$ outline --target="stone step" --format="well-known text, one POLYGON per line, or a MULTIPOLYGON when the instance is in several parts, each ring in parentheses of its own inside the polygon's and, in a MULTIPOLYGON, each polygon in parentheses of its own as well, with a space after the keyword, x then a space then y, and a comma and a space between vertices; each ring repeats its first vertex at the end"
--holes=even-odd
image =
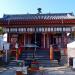
MULTIPOLYGON (((35 55, 36 55, 35 58, 40 60, 44 60, 49 59, 49 51, 43 50, 36 50, 35 55)), ((34 51, 32 50, 24 50, 21 55, 19 59, 21 60, 25 59, 24 60, 27 58, 33 58, 33 55, 34 51)))
POLYGON ((9 62, 8 66, 12 67, 16 66, 16 61, 13 60, 9 62))
POLYGON ((49 61, 51 60, 39 60, 37 61, 41 64, 38 65, 45 67, 58 67, 59 65, 57 60, 49 61))

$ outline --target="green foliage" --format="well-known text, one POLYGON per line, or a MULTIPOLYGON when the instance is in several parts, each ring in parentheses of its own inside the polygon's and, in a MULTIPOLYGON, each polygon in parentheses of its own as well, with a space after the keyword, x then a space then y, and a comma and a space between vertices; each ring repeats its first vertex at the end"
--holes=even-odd
POLYGON ((3 29, 4 28, 0 27, 0 34, 3 34, 3 29))
POLYGON ((23 66, 23 62, 18 61, 17 64, 18 67, 22 67, 23 66))

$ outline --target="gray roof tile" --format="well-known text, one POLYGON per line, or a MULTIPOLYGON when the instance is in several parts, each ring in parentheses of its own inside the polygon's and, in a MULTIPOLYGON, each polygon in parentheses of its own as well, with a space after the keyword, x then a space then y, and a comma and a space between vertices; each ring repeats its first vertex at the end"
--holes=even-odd
POLYGON ((51 13, 47 14, 21 14, 9 15, 5 15, 4 14, 3 19, 10 20, 25 19, 27 20, 30 19, 75 19, 75 15, 74 17, 73 13, 51 13))

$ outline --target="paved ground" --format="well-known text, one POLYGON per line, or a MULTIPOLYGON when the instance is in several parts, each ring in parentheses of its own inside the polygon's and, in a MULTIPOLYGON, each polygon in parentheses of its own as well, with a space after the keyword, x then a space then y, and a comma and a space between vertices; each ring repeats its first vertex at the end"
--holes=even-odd
MULTIPOLYGON (((52 67, 54 68, 44 68, 46 69, 42 71, 38 71, 32 74, 28 74, 31 75, 75 75, 75 70, 74 72, 71 68, 61 67, 54 67, 56 68, 52 67)), ((9 69, 5 70, 2 72, 0 72, 0 75, 11 75, 9 74, 13 75, 17 75, 15 73, 17 72, 12 68, 9 69)))
POLYGON ((47 68, 43 71, 39 71, 31 75, 75 75, 75 70, 74 72, 71 68, 61 67, 54 67, 56 68, 52 67, 54 68, 47 68))
POLYGON ((0 75, 16 75, 15 71, 11 69, 9 70, 8 68, 8 70, 1 72, 0 71, 0 75))

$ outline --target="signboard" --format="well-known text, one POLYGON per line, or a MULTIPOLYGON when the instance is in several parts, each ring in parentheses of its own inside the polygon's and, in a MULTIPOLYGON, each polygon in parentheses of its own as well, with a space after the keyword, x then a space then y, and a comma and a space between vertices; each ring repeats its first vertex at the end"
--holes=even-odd
POLYGON ((73 68, 75 68, 75 58, 73 58, 73 68))
POLYGON ((3 41, 0 41, 0 50, 3 50, 3 41))
POLYGON ((4 41, 3 47, 4 45, 5 55, 5 60, 7 63, 8 59, 8 55, 9 45, 10 47, 9 43, 5 42, 4 41))
POLYGON ((3 40, 3 36, 0 36, 0 50, 3 50, 3 42, 4 44, 3 40))
POLYGON ((4 50, 9 50, 9 43, 6 43, 5 41, 4 46, 4 50))

